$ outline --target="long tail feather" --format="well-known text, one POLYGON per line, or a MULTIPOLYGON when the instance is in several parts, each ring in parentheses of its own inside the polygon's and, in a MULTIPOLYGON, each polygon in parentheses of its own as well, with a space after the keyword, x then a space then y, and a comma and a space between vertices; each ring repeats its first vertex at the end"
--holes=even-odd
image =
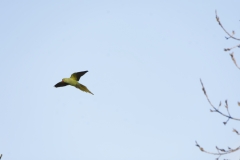
POLYGON ((77 88, 78 88, 83 91, 86 92, 91 93, 89 94, 95 95, 90 91, 89 91, 87 87, 79 83, 76 87, 77 88))

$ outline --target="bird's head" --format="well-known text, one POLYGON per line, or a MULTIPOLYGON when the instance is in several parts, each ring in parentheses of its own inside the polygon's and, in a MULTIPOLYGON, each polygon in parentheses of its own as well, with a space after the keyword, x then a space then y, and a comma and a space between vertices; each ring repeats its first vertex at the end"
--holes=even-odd
POLYGON ((63 77, 62 82, 65 82, 65 78, 64 79, 63 77))

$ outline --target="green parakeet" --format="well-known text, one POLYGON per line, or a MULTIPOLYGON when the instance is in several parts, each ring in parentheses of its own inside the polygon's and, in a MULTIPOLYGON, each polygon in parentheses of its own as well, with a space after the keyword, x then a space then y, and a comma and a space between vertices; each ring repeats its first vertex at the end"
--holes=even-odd
POLYGON ((89 91, 87 87, 83 85, 78 82, 81 76, 82 76, 89 71, 83 71, 81 72, 76 72, 72 74, 70 78, 63 78, 61 82, 60 82, 55 85, 56 89, 58 87, 63 87, 69 85, 73 86, 85 92, 87 92, 93 95, 94 94, 90 91, 89 91))

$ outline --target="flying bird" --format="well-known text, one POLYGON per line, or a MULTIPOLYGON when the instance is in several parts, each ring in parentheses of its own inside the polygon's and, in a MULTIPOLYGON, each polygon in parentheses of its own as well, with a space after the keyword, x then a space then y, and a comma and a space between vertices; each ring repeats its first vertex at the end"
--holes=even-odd
POLYGON ((83 71, 81 72, 76 72, 72 74, 70 78, 63 78, 61 82, 60 82, 55 85, 56 89, 58 87, 63 87, 69 85, 73 86, 85 92, 87 92, 93 95, 94 94, 90 91, 89 91, 87 87, 83 85, 78 82, 81 76, 82 76, 89 71, 83 71))

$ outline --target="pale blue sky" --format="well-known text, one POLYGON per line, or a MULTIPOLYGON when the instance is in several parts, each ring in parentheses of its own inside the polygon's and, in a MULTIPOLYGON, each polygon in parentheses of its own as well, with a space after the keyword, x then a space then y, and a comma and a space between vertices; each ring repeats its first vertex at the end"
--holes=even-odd
MULTIPOLYGON (((3 160, 41 160, 46 159, 71 160, 174 160, 178 159, 189 160, 213 159, 217 157, 202 153, 195 146, 195 139, 207 150, 214 151, 216 145, 226 148, 228 146, 235 147, 239 145, 238 137, 232 132, 232 128, 238 129, 239 123, 232 121, 226 126, 221 123, 227 119, 209 112, 210 107, 202 92, 199 78, 202 78, 210 98, 214 104, 218 105, 219 101, 227 99, 233 116, 238 116, 237 100, 239 102, 239 72, 232 62, 229 55, 222 48, 237 45, 237 42, 225 40, 224 33, 215 20, 215 9, 217 9, 222 22, 228 30, 235 29, 236 36, 240 37, 239 7, 240 0, 226 1, 215 0, 210 2, 206 0, 190 1, 186 0, 180 1, 174 0, 168 1, 144 0, 99 1, 89 0, 49 1, 45 0, 39 1, 14 1, 0 0, 0 54, 1 62, 0 95, 1 99, 0 109, 1 113, 0 120, 0 151, 3 155, 3 160), (82 77, 80 82, 88 87, 95 95, 88 94, 71 87, 58 88, 52 87, 63 78, 68 77, 74 72, 85 71, 90 71, 82 77)), ((239 152, 224 158, 239 158, 239 152)), ((236 59, 240 60, 239 51, 235 49, 236 59)))

